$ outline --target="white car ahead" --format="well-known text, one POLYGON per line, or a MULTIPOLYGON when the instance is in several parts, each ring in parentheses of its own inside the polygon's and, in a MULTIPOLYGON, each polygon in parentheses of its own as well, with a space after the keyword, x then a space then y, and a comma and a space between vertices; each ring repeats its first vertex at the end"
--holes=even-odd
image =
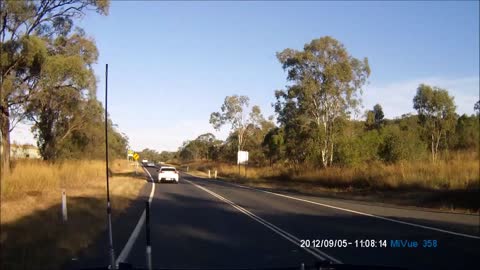
POLYGON ((161 168, 157 170, 158 172, 158 180, 159 182, 166 181, 172 181, 177 184, 178 184, 179 180, 179 174, 176 168, 172 167, 162 166, 161 168))

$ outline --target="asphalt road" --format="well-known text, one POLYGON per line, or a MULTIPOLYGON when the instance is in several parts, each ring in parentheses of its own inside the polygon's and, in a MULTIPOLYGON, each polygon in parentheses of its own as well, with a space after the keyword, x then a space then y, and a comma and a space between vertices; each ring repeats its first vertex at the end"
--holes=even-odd
MULTIPOLYGON (((297 195, 279 195, 217 181, 181 174, 180 184, 156 184, 151 203, 151 221, 152 263, 155 268, 214 268, 275 267, 296 266, 302 263, 309 264, 322 259, 351 264, 395 266, 411 269, 477 269, 480 252, 479 215, 452 214, 430 211, 395 208, 344 200, 339 200, 297 195), (418 241, 418 247, 391 247, 394 240, 418 241), (347 247, 320 247, 322 240, 333 240, 339 244, 352 243, 347 247), (436 247, 423 248, 423 240, 436 240, 436 247), (317 248, 301 248, 301 240, 310 240, 311 246, 317 244, 317 248), (375 240, 375 247, 361 246, 361 240, 375 240), (379 247, 379 240, 384 240, 388 247, 379 247)), ((146 266, 145 251, 145 227, 143 226, 125 261, 139 267, 146 266)), ((153 178, 157 176, 156 168, 147 168, 153 178)), ((132 231, 123 233, 129 235, 132 231)))

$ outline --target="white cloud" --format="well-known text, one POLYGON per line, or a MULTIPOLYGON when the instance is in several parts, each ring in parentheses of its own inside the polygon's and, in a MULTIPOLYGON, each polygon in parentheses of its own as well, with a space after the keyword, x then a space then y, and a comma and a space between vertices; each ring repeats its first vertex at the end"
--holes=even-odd
POLYGON ((465 113, 470 114, 474 113, 473 108, 475 102, 479 100, 479 77, 468 77, 464 78, 451 79, 441 78, 426 78, 380 85, 374 84, 369 85, 364 93, 363 98, 365 109, 371 109, 377 102, 382 106, 386 117, 391 118, 398 117, 405 113, 414 112, 413 105, 413 98, 416 93, 416 90, 419 84, 423 83, 447 89, 454 98, 455 103, 457 106, 457 113, 461 114, 465 113))

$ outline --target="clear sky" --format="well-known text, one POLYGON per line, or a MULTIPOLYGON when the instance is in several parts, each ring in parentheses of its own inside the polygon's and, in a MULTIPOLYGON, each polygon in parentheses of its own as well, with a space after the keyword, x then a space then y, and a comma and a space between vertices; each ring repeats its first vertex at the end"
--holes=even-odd
MULTIPOLYGON (((286 48, 302 49, 304 44, 316 38, 329 35, 341 41, 353 56, 359 58, 368 57, 372 73, 363 95, 364 111, 379 102, 383 107, 386 117, 391 118, 414 111, 412 101, 417 85, 423 82, 448 89, 455 98, 458 113, 473 114, 473 105, 479 98, 479 2, 418 2, 414 1, 396 2, 184 2, 134 1, 130 2, 112 1, 109 16, 105 17, 90 13, 79 23, 92 38, 95 38, 101 56, 95 68, 98 80, 98 98, 103 101, 104 65, 109 63, 109 113, 121 131, 127 134, 133 149, 140 150, 147 147, 158 150, 176 150, 184 140, 191 139, 205 132, 212 132, 223 140, 228 133, 228 128, 216 133, 208 122, 210 113, 219 109, 226 95, 238 94, 249 96, 252 104, 260 105, 265 116, 273 115, 274 90, 283 88, 286 84, 285 75, 274 54, 286 48)), ((12 141, 31 142, 32 138, 25 126, 20 126, 12 136, 12 141)))

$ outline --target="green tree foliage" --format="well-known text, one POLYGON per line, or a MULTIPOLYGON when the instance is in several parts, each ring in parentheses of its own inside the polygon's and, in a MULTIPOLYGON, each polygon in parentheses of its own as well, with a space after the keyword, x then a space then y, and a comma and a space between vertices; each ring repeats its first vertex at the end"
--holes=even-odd
POLYGON ((418 160, 424 158, 426 152, 426 148, 421 144, 417 143, 421 141, 421 139, 418 133, 412 131, 407 129, 402 129, 400 125, 388 125, 382 130, 380 143, 378 151, 379 151, 379 158, 384 161, 388 163, 393 163, 404 160, 418 160))
POLYGON ((430 148, 433 162, 437 161, 439 147, 441 138, 446 136, 447 132, 451 130, 455 127, 455 107, 453 99, 454 98, 449 95, 447 90, 436 87, 432 87, 424 84, 421 84, 418 88, 415 96, 413 100, 414 106, 418 113, 420 121, 424 129, 425 134, 429 137, 430 148))
MULTIPOLYGON (((300 109, 298 102, 295 101, 292 91, 282 91, 278 90, 274 93, 276 98, 275 109, 278 115, 277 120, 283 130, 283 135, 285 147, 285 152, 286 160, 297 164, 302 163, 306 160, 309 153, 312 149, 310 147, 314 142, 311 135, 315 133, 315 126, 309 123, 309 119, 304 115, 300 109)), ((313 150, 319 148, 314 146, 313 150)))
POLYGON ((211 160, 219 158, 219 153, 222 141, 216 139, 214 135, 210 133, 206 133, 198 136, 195 140, 189 141, 184 142, 182 147, 180 147, 179 156, 182 161, 203 160, 211 160))
MULTIPOLYGON (((43 79, 42 74, 51 73, 55 62, 54 57, 47 57, 52 44, 50 41, 55 40, 59 36, 67 36, 73 28, 75 19, 83 16, 86 10, 94 10, 101 14, 108 14, 109 1, 73 0, 45 0, 41 1, 25 0, 16 0, 14 1, 0 1, 0 115, 0 132, 2 137, 3 153, 1 157, 1 168, 8 171, 9 165, 10 133, 17 123, 26 117, 26 106, 31 97, 39 91, 46 90, 42 87, 43 79), (51 69, 43 73, 44 67, 51 69)), ((60 59, 55 63, 59 64, 60 59)))
POLYGON ((177 158, 177 152, 175 151, 163 151, 159 154, 158 159, 161 162, 171 162, 176 160, 177 158))
POLYGON ((475 115, 469 116, 464 114, 458 118, 455 130, 454 139, 454 147, 457 149, 473 149, 478 150, 480 137, 479 139, 480 126, 479 115, 475 115))
POLYGON ((207 160, 212 159, 213 152, 215 151, 215 147, 218 145, 218 141, 212 133, 204 133, 206 134, 199 135, 196 139, 197 148, 199 153, 198 153, 202 159, 206 159, 207 160))
POLYGON ((380 104, 376 104, 373 109, 375 122, 376 125, 379 126, 382 124, 384 117, 383 109, 380 104))
POLYGON ((368 130, 374 129, 376 125, 375 124, 375 114, 373 110, 368 110, 366 113, 365 129, 366 128, 368 130))
POLYGON ((50 42, 51 44, 40 73, 36 91, 31 96, 26 103, 26 114, 34 123, 33 129, 38 139, 39 148, 44 160, 54 160, 58 158, 59 146, 74 132, 82 129, 96 117, 101 116, 102 111, 98 111, 98 106, 92 106, 95 102, 95 77, 91 65, 96 62, 98 55, 96 47, 92 41, 84 37, 82 33, 76 33, 70 36, 59 36, 50 42))
POLYGON ((280 159, 284 158, 285 148, 284 132, 282 128, 275 127, 275 128, 270 129, 270 131, 266 134, 262 143, 264 154, 268 159, 271 166, 275 162, 279 161, 280 159))
POLYGON ((138 153, 139 155, 141 160, 143 160, 145 159, 152 162, 159 162, 160 160, 160 153, 157 151, 152 149, 146 148, 144 149, 138 153))
POLYGON ((383 110, 380 104, 376 104, 372 110, 367 111, 366 116, 366 120, 365 125, 368 130, 374 129, 378 129, 382 126, 384 118, 384 115, 383 110))
POLYGON ((298 51, 291 49, 286 49, 276 55, 288 74, 287 79, 294 83, 285 91, 277 92, 277 112, 282 115, 282 121, 300 121, 312 131, 307 133, 312 134, 313 146, 312 150, 320 155, 321 164, 325 167, 331 165, 333 161, 334 146, 339 130, 337 124, 342 118, 346 118, 351 111, 355 111, 359 103, 358 94, 370 74, 368 59, 359 60, 351 56, 340 42, 327 36, 312 41, 304 46, 304 51, 298 51), (289 106, 295 108, 294 119, 287 117, 291 114, 282 111, 289 110, 289 106), (278 102, 279 97, 285 101, 278 102))

